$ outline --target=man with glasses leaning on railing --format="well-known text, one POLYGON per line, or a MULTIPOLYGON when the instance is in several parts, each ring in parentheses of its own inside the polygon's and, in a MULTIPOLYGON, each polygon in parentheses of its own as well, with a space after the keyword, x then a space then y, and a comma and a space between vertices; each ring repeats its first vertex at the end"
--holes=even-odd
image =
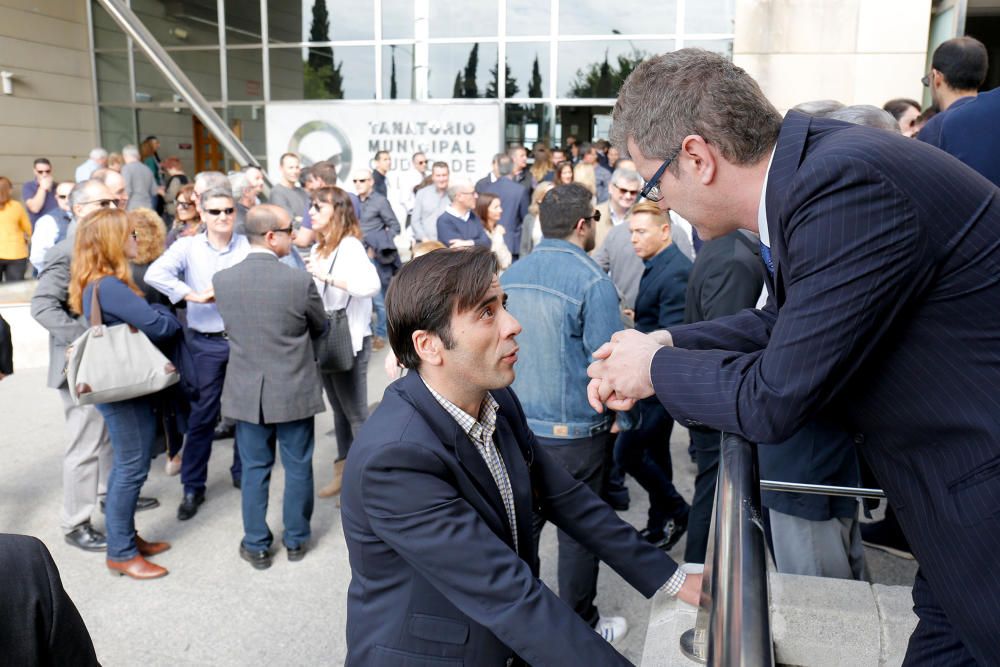
POLYGON ((784 121, 745 71, 720 56, 698 49, 684 49, 644 61, 622 87, 614 112, 613 141, 628 151, 649 183, 643 194, 689 219, 703 239, 712 239, 741 228, 759 234, 771 297, 766 308, 647 335, 628 330, 614 335, 590 368, 592 405, 621 410, 654 393, 672 415, 688 424, 702 424, 758 442, 781 442, 820 413, 849 430, 882 483, 920 565, 912 591, 918 620, 904 664, 999 664, 996 618, 1000 612, 1000 457, 995 386, 1000 386, 1000 278, 1000 197, 994 184, 938 150, 885 131, 789 112, 784 121))

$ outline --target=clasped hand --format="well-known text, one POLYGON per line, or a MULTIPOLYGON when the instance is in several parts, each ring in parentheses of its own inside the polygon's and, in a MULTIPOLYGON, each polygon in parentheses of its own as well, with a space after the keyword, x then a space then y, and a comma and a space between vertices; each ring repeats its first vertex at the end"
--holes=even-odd
POLYGON ((598 413, 602 413, 605 407, 618 411, 626 411, 632 408, 638 400, 653 395, 654 391, 650 375, 650 366, 654 355, 662 346, 669 346, 673 343, 668 331, 658 331, 647 335, 634 330, 623 330, 614 334, 609 342, 601 346, 594 354, 595 361, 588 367, 588 376, 592 378, 588 386, 588 399, 590 404, 598 413))

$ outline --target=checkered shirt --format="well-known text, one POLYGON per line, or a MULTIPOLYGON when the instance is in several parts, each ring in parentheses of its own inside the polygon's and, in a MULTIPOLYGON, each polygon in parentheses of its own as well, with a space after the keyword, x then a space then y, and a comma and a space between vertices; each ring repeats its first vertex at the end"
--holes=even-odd
POLYGON ((470 415, 437 392, 425 382, 425 385, 436 400, 457 422, 472 442, 484 460, 497 486, 507 513, 514 541, 516 552, 518 548, 518 536, 512 488, 506 467, 493 440, 493 435, 496 429, 496 420, 499 406, 495 399, 488 392, 481 406, 478 420, 470 415))

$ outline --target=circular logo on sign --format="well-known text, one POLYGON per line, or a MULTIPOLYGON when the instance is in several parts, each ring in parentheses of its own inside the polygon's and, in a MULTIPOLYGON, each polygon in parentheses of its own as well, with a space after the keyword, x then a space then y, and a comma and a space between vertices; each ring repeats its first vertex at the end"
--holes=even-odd
POLYGON ((347 181, 349 176, 352 162, 352 154, 349 140, 341 129, 334 124, 324 121, 311 121, 304 124, 295 131, 289 143, 288 151, 299 154, 301 163, 304 167, 309 166, 321 161, 328 161, 336 165, 339 181, 347 181))

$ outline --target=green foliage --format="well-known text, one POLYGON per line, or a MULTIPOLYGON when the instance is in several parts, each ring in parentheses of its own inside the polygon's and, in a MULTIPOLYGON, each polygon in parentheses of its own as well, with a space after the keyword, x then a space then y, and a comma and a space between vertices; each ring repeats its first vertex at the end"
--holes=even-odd
POLYGON ((327 63, 315 69, 308 60, 303 63, 304 75, 304 99, 343 99, 343 77, 341 73, 342 62, 333 67, 327 63))
POLYGON ((648 56, 645 52, 634 49, 631 53, 618 56, 614 63, 609 62, 607 50, 603 62, 593 63, 577 71, 575 79, 570 87, 569 96, 583 98, 614 98, 631 72, 648 56))
POLYGON ((469 56, 462 79, 463 86, 462 97, 471 98, 475 98, 479 97, 476 75, 478 67, 478 51, 479 45, 477 41, 473 46, 470 52, 469 56))
MULTIPOLYGON (((499 85, 499 64, 490 70, 491 80, 487 87, 485 97, 490 98, 495 98, 499 97, 498 93, 499 85)), ((505 64, 505 96, 509 98, 513 97, 520 90, 515 78, 511 75, 511 71, 509 64, 505 64)))

